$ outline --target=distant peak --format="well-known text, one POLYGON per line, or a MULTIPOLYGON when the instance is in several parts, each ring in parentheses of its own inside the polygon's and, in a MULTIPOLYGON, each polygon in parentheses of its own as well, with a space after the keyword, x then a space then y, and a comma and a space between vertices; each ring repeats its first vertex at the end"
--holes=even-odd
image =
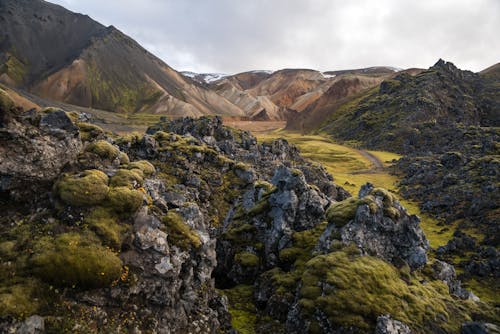
POLYGON ((433 69, 444 69, 450 71, 455 71, 459 69, 451 62, 448 62, 440 58, 435 64, 435 65, 430 68, 433 69))

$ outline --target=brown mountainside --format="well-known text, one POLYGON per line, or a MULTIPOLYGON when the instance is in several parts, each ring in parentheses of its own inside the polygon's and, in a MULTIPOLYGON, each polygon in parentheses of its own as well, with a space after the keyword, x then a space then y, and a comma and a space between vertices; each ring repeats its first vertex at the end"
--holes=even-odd
POLYGON ((244 116, 243 111, 225 99, 191 80, 187 80, 166 64, 143 48, 132 39, 113 27, 105 27, 86 16, 73 13, 61 7, 39 0, 3 0, 0 4, 0 26, 3 33, 0 44, 0 81, 6 84, 26 89, 45 98, 81 106, 121 112, 139 112, 159 113, 177 116, 199 116, 205 114, 214 114, 236 116, 244 116))

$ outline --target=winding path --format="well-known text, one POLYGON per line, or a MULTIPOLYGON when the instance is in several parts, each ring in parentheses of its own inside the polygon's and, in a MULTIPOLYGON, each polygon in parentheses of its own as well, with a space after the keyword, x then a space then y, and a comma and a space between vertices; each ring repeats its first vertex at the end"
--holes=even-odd
POLYGON ((383 163, 379 158, 372 154, 364 150, 357 150, 360 154, 366 158, 374 165, 374 169, 382 169, 385 167, 383 163))

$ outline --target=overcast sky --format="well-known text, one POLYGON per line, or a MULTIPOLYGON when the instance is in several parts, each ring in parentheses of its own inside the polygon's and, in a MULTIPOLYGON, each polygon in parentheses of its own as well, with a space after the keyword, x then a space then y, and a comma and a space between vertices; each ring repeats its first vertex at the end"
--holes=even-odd
POLYGON ((277 70, 283 68, 311 68, 321 70, 345 69, 384 65, 403 68, 414 67, 428 68, 440 58, 454 62, 459 68, 479 71, 500 61, 500 0, 273 0, 49 0, 76 12, 87 14, 104 25, 113 25, 135 39, 147 49, 178 70, 190 70, 198 72, 210 72, 233 73, 257 69, 277 70))

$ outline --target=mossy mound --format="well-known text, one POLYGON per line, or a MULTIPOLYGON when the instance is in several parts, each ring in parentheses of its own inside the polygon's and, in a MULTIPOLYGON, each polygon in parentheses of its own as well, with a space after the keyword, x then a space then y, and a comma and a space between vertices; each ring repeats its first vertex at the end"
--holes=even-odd
POLYGON ((201 240, 199 235, 188 225, 184 223, 183 219, 180 214, 172 211, 169 211, 163 220, 166 226, 167 231, 168 235, 168 239, 172 244, 177 246, 183 249, 198 248, 202 245, 201 240))
POLYGON ((154 174, 156 171, 155 167, 149 162, 144 160, 140 160, 142 161, 137 161, 131 162, 128 166, 129 169, 138 169, 142 171, 145 176, 149 176, 154 174))
POLYGON ((127 154, 123 152, 120 152, 118 158, 119 160, 121 165, 128 165, 130 162, 130 160, 127 154))
POLYGON ((143 174, 142 170, 138 169, 121 169, 116 172, 116 174, 111 177, 110 182, 110 186, 114 187, 123 186, 133 188, 143 185, 143 174))
POLYGON ((117 212, 124 213, 131 213, 137 211, 143 203, 143 193, 137 190, 131 189, 128 187, 121 186, 110 188, 107 199, 110 207, 117 212))
POLYGON ((345 327, 354 326, 359 328, 363 331, 370 332, 374 328, 377 317, 386 314, 390 314, 396 319, 402 321, 418 332, 426 332, 425 323, 434 323, 450 332, 458 332, 461 323, 470 319, 471 309, 477 311, 478 307, 474 303, 467 301, 461 301, 462 306, 456 307, 457 303, 449 294, 447 285, 441 281, 428 281, 420 284, 420 279, 413 277, 409 283, 402 279, 400 271, 391 265, 380 259, 368 256, 352 256, 343 251, 339 251, 324 255, 317 256, 306 263, 306 269, 302 276, 302 287, 300 293, 300 305, 309 316, 313 316, 316 310, 320 310, 326 314, 330 323, 345 327))
POLYGON ((361 202, 358 198, 349 198, 345 200, 337 203, 332 204, 327 210, 326 215, 329 223, 334 223, 337 227, 341 227, 347 224, 351 220, 355 217, 356 211, 361 202))
POLYGON ((235 255, 235 261, 241 265, 243 267, 257 267, 259 264, 259 257, 253 253, 247 252, 241 252, 235 255))
POLYGON ((105 159, 113 160, 117 158, 118 157, 120 152, 119 149, 108 142, 104 140, 100 140, 91 143, 87 146, 86 150, 87 152, 91 152, 99 156, 100 158, 105 159))
POLYGON ((11 316, 17 318, 23 318, 36 312, 39 306, 37 300, 32 297, 34 290, 35 284, 32 280, 27 282, 20 283, 5 287, 0 288, 0 316, 4 317, 7 316, 11 316))
POLYGON ((59 286, 77 287, 82 289, 99 288, 110 286, 112 282, 120 278, 122 264, 117 255, 110 250, 102 246, 97 238, 91 233, 82 234, 72 233, 65 233, 55 237, 44 237, 37 241, 34 247, 34 253, 32 260, 35 274, 46 282, 59 286))
POLYGON ((67 174, 62 177, 56 184, 55 189, 60 198, 67 204, 77 206, 85 206, 98 204, 105 199, 109 191, 107 175, 98 170, 87 170, 81 173, 69 175, 67 174))
POLYGON ((82 141, 91 141, 104 135, 104 130, 100 127, 96 125, 90 123, 82 122, 77 122, 76 124, 80 130, 80 134, 82 141))
POLYGON ((394 207, 396 201, 397 201, 396 197, 387 190, 382 188, 373 188, 368 195, 360 199, 353 197, 347 199, 343 201, 332 204, 327 210, 326 214, 328 222, 334 224, 338 227, 342 227, 351 221, 355 217, 357 209, 360 205, 368 205, 372 214, 379 210, 379 206, 375 200, 375 196, 382 198, 382 203, 381 207, 385 216, 389 217, 393 219, 398 219, 400 214, 398 209, 394 207))
POLYGON ((85 217, 84 221, 99 237, 104 244, 115 249, 120 249, 125 234, 128 228, 126 226, 119 224, 118 219, 112 209, 101 207, 94 207, 89 214, 85 217))

